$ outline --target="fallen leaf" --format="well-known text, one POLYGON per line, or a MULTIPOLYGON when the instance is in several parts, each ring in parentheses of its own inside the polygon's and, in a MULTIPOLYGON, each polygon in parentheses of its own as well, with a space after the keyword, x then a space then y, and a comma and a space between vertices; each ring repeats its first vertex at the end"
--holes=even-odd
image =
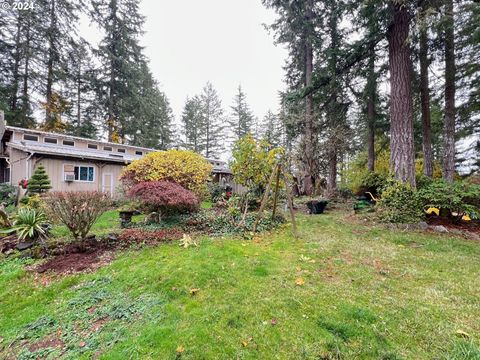
POLYGON ((185 350, 183 346, 181 345, 179 345, 176 350, 177 353, 183 353, 185 350))
POLYGON ((468 338, 466 339, 470 338, 470 335, 467 333, 461 330, 458 330, 455 332, 457 336, 465 338, 468 338))
POLYGON ((193 288, 191 289, 190 290, 190 295, 194 296, 195 295, 201 290, 198 288, 193 288))
POLYGON ((244 341, 241 342, 243 346, 243 347, 247 347, 248 346, 248 342, 244 340, 244 341))
POLYGON ((301 286, 305 284, 305 280, 303 278, 299 278, 295 280, 295 284, 299 286, 301 286))

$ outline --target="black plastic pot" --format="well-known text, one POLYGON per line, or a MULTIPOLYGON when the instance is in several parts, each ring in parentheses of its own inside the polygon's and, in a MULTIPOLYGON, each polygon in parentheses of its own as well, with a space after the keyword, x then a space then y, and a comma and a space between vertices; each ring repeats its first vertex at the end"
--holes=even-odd
POLYGON ((131 223, 133 215, 137 212, 135 211, 120 211, 119 214, 120 220, 120 224, 122 228, 126 227, 129 223, 131 223))
POLYGON ((324 200, 312 200, 307 202, 307 206, 310 214, 322 214, 324 211, 328 203, 328 201, 324 200))

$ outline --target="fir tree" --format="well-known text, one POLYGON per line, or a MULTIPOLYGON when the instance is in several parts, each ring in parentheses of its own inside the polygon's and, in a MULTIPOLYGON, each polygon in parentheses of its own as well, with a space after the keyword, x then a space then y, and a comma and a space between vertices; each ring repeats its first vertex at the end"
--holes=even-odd
POLYGON ((238 92, 234 98, 234 104, 235 105, 231 106, 232 111, 232 115, 229 121, 230 128, 233 133, 233 140, 235 141, 241 138, 247 134, 251 132, 254 124, 254 116, 249 106, 246 101, 246 95, 242 89, 239 85, 238 92))
POLYGON ((27 188, 29 193, 38 194, 44 193, 48 191, 51 187, 50 181, 45 169, 41 163, 35 170, 34 173, 29 180, 27 188))

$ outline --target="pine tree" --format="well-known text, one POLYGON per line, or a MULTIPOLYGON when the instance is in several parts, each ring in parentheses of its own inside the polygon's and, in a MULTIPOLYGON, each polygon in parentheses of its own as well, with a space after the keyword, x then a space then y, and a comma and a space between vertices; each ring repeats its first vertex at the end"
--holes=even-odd
POLYGON ((187 98, 184 107, 181 118, 183 130, 183 132, 185 139, 182 144, 185 148, 201 154, 205 148, 202 140, 204 136, 204 131, 205 129, 203 125, 202 107, 201 100, 197 95, 191 98, 187 98))
POLYGON ((274 147, 278 147, 282 146, 282 125, 280 121, 279 117, 270 110, 269 109, 263 120, 262 127, 264 128, 264 132, 261 137, 266 140, 270 144, 274 147))
POLYGON ((203 89, 200 99, 202 108, 202 124, 204 128, 204 137, 203 141, 204 145, 204 155, 208 158, 213 158, 218 157, 223 148, 224 133, 223 116, 223 111, 221 102, 216 91, 210 82, 208 82, 203 89))
POLYGON ((142 33, 144 19, 139 12, 139 0, 114 0, 104 1, 92 0, 93 9, 92 17, 105 33, 105 36, 96 52, 102 66, 98 76, 96 92, 100 100, 106 121, 105 125, 109 141, 120 142, 126 141, 128 135, 135 136, 138 120, 133 117, 134 109, 142 105, 138 96, 140 92, 140 85, 138 80, 142 75, 142 66, 145 61, 138 38, 142 33))
POLYGON ((33 174, 29 180, 27 188, 29 193, 35 194, 39 194, 47 192, 51 187, 50 181, 45 169, 41 163, 35 170, 33 174))
POLYGON ((234 104, 235 105, 231 106, 232 111, 232 115, 229 121, 230 128, 233 134, 232 138, 235 141, 241 138, 246 134, 251 132, 254 122, 254 116, 249 106, 246 101, 246 95, 242 89, 239 85, 238 92, 234 98, 234 104))

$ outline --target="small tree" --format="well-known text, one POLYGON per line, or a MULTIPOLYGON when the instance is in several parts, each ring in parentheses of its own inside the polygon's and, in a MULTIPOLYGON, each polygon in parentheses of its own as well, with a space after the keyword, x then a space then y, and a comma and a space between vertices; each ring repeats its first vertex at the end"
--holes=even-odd
POLYGON ((108 209, 111 204, 111 200, 107 194, 96 191, 79 191, 77 192, 51 192, 45 198, 46 210, 48 215, 53 219, 57 219, 67 227, 78 244, 80 248, 83 248, 83 242, 91 228, 100 215, 108 209))
POLYGON ((33 174, 28 182, 27 188, 29 193, 36 194, 41 194, 47 192, 51 187, 50 181, 47 174, 45 169, 41 163, 35 170, 33 174))
POLYGON ((271 148, 271 145, 265 140, 257 142, 249 132, 248 134, 235 142, 232 153, 234 159, 230 166, 234 176, 235 182, 251 189, 258 189, 261 193, 265 189, 276 162, 279 155, 283 153, 283 148, 271 148))

